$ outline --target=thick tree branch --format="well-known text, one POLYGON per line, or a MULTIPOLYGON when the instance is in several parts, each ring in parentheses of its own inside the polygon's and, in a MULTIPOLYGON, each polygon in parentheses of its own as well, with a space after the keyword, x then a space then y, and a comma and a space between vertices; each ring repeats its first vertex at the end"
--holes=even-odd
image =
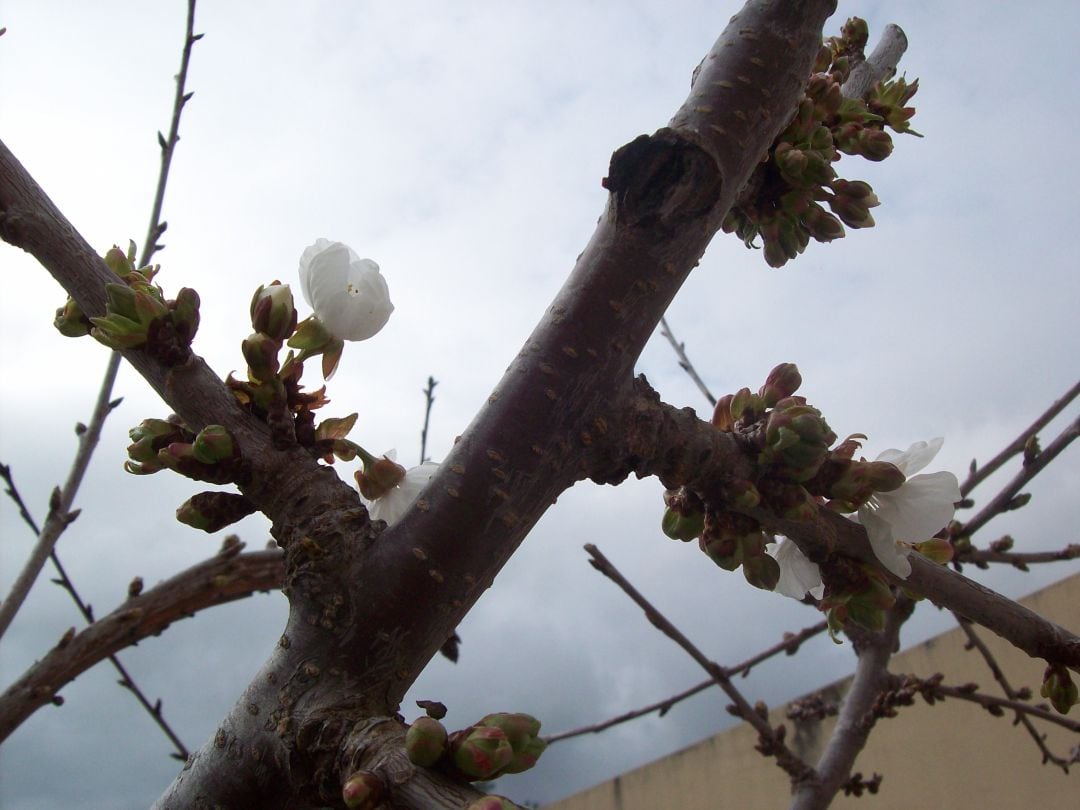
POLYGON ((791 806, 792 810, 825 810, 848 777, 857 755, 862 751, 874 723, 873 707, 888 681, 887 663, 898 645, 899 629, 910 615, 913 605, 910 600, 902 599, 887 613, 885 628, 880 634, 868 633, 860 640, 856 670, 829 742, 815 769, 816 778, 796 785, 791 806))

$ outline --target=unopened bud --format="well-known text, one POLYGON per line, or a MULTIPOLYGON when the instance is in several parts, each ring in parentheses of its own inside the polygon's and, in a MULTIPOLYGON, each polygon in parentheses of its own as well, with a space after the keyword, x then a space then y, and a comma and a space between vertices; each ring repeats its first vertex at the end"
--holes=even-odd
POLYGON ((790 396, 800 387, 802 379, 797 367, 794 363, 782 363, 771 370, 765 382, 758 392, 766 408, 774 407, 778 401, 790 396))
POLYGON ((67 337, 80 337, 90 334, 91 324, 79 306, 73 299, 69 298, 64 306, 56 310, 54 326, 61 334, 67 337))
POLYGON ((408 729, 405 739, 405 745, 406 753, 410 761, 421 767, 431 768, 440 758, 446 750, 448 734, 445 728, 437 719, 427 716, 417 718, 408 729))
POLYGON ((1052 664, 1047 667, 1044 676, 1044 680, 1040 692, 1042 696, 1050 700, 1056 711, 1062 714, 1068 714, 1072 706, 1078 704, 1078 689, 1066 667, 1060 664, 1052 664))
POLYGON ((914 550, 926 557, 937 564, 944 564, 950 562, 954 555, 954 550, 952 545, 948 539, 940 538, 933 538, 913 545, 914 550))
POLYGON ((254 330, 280 342, 290 337, 297 326, 297 313, 290 287, 286 284, 276 281, 267 286, 260 286, 254 295, 250 307, 252 326, 254 330))
POLYGON ((347 808, 358 810, 373 810, 381 804, 386 794, 386 789, 382 779, 370 771, 360 771, 351 775, 342 788, 342 800, 347 808))
POLYGON ((404 479, 406 471, 404 467, 396 463, 386 456, 377 459, 361 451, 363 462, 363 469, 354 473, 361 495, 368 500, 374 500, 380 498, 395 487, 404 479))
POLYGON ((214 464, 231 459, 236 452, 234 441, 228 431, 222 425, 211 425, 204 428, 195 438, 192 451, 195 458, 205 464, 214 464))
POLYGON ((484 726, 479 726, 455 734, 456 739, 451 739, 452 760, 456 768, 468 778, 480 780, 488 779, 496 775, 512 761, 513 750, 505 733, 499 728, 484 726))

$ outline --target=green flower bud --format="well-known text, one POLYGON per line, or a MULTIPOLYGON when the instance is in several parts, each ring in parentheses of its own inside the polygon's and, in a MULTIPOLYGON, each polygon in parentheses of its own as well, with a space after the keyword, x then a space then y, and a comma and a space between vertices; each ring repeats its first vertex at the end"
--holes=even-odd
POLYGON ((405 745, 406 753, 410 761, 421 767, 430 768, 440 759, 446 750, 448 737, 445 727, 437 720, 427 715, 416 719, 408 729, 405 739, 405 745))
POLYGON ((147 338, 147 328, 139 323, 117 315, 108 315, 104 317, 95 317, 89 319, 93 326, 90 333, 92 337, 110 348, 118 350, 137 348, 145 345, 147 338))
POLYGON ((278 341, 284 341, 292 335, 297 325, 297 315, 290 287, 275 280, 270 286, 259 286, 252 299, 250 310, 253 329, 278 341))
POLYGON ((205 428, 196 436, 192 446, 193 455, 199 461, 205 464, 213 464, 232 459, 237 453, 232 437, 222 425, 210 425, 205 428))
POLYGON ((187 500, 177 509, 176 518, 180 522, 208 533, 212 533, 228 526, 255 512, 255 507, 242 494, 214 491, 198 493, 187 500))
POLYGON ((499 728, 484 726, 477 726, 457 733, 450 739, 452 761, 456 768, 469 779, 483 780, 492 778, 510 763, 513 757, 513 750, 505 733, 499 728))
POLYGON ((1072 706, 1078 704, 1078 689, 1066 667, 1060 664, 1052 664, 1047 667, 1044 676, 1044 680, 1040 690, 1042 697, 1049 699, 1056 710, 1061 714, 1068 714, 1072 706))
POLYGON ((866 21, 857 17, 850 17, 841 28, 841 37, 844 42, 846 47, 857 52, 861 52, 866 46, 868 39, 868 26, 866 21))
POLYGON ((704 528, 704 516, 699 512, 686 517, 673 509, 669 508, 664 511, 661 528, 664 534, 670 538, 683 541, 688 541, 700 536, 704 528))
POLYGON ((130 320, 136 321, 140 320, 136 305, 136 291, 126 284, 120 283, 110 283, 105 285, 107 313, 119 315, 130 320))
POLYGON ((913 544, 913 549, 937 564, 945 564, 951 561, 954 555, 954 550, 952 544, 948 539, 940 538, 931 538, 929 540, 913 544))
POLYGON ((241 343, 242 352, 247 363, 249 378, 255 381, 267 382, 273 379, 278 372, 279 367, 277 355, 281 344, 273 338, 260 332, 254 332, 241 343))
POLYGON ((531 715, 520 713, 497 713, 485 716, 477 725, 499 728, 505 733, 513 751, 510 763, 503 768, 500 773, 518 773, 526 771, 534 766, 548 744, 538 737, 541 725, 540 721, 531 715))
POLYGON ((103 259, 106 265, 117 275, 123 277, 135 269, 133 259, 129 258, 118 246, 114 245, 105 255, 103 259))
POLYGON ((769 591, 774 590, 780 578, 780 567, 774 558, 766 553, 754 556, 748 557, 743 562, 742 569, 747 582, 757 588, 769 591))
POLYGON ((91 324, 77 303, 69 297, 64 306, 57 309, 54 321, 55 328, 63 335, 67 337, 80 337, 90 334, 91 324))
POLYGON ((197 292, 190 288, 182 288, 178 293, 176 298, 170 305, 174 327, 178 336, 184 344, 190 346, 200 324, 200 299, 197 292))

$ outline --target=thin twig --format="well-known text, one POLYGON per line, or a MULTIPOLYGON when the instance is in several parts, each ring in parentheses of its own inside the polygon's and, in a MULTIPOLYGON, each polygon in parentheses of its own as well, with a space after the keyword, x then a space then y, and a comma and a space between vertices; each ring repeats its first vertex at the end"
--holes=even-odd
POLYGON ((128 599, 111 613, 98 619, 80 632, 68 631, 62 639, 0 696, 0 742, 39 707, 62 699, 57 693, 73 679, 110 655, 144 638, 159 634, 169 626, 206 608, 247 597, 256 592, 281 588, 285 574, 284 553, 278 548, 242 553, 243 544, 233 536, 226 539, 219 553, 144 591, 131 586, 128 599))
MULTIPOLYGON (((968 639, 968 646, 977 650, 1009 700, 1019 701, 1021 696, 1011 685, 991 651, 976 632, 970 620, 954 612, 955 618, 968 639)), ((1048 761, 1060 767, 1067 773, 1069 762, 1052 754, 1045 744, 1044 736, 1038 733, 1027 716, 1025 710, 1016 709, 1016 721, 1024 726, 1042 753, 1044 762, 1048 761)), ((1079 731, 1080 724, 1076 724, 1079 731)))
MULTIPOLYGON (((162 705, 160 699, 152 704, 114 653, 107 657, 121 677, 119 683, 130 691, 151 716, 176 749, 173 757, 185 761, 190 753, 165 719, 161 709, 162 705)), ((95 620, 91 606, 82 599, 54 548, 49 555, 60 577, 53 581, 67 591, 88 624, 93 624, 95 620)), ((0 476, 5 480, 7 493, 16 504, 23 519, 36 536, 40 536, 41 532, 16 487, 10 467, 6 465, 0 465, 0 476)))
POLYGON ((968 477, 961 486, 961 493, 965 497, 982 481, 991 475, 1012 457, 1023 452, 1028 440, 1035 435, 1071 403, 1080 393, 1080 380, 1061 397, 1056 401, 1012 442, 987 463, 981 467, 977 467, 976 462, 972 461, 968 477))
MULTIPOLYGON (((678 703, 717 684, 714 679, 709 678, 679 693, 672 695, 661 701, 619 715, 597 723, 550 735, 543 737, 547 744, 590 733, 598 733, 621 723, 658 711, 661 717, 678 703)), ((786 633, 784 640, 773 646, 732 667, 722 669, 729 677, 748 674, 751 668, 773 656, 785 652, 791 656, 804 641, 823 632, 827 627, 827 622, 823 621, 793 634, 786 633)))
POLYGON ((1080 557, 1080 544, 1072 543, 1064 548, 1056 551, 1036 552, 1015 552, 995 551, 991 549, 974 549, 958 553, 955 560, 962 563, 970 562, 978 566, 981 563, 1007 563, 1021 570, 1027 570, 1027 566, 1031 564, 1058 562, 1073 559, 1080 557))
POLYGON ((1080 417, 1069 425, 1048 445, 1037 455, 1024 465, 1018 474, 977 514, 963 525, 959 533, 970 537, 994 517, 1013 508, 1013 500, 1024 486, 1048 465, 1075 439, 1080 435, 1080 417))
POLYGON ((116 367, 110 359, 91 419, 79 437, 79 445, 66 481, 62 489, 55 489, 50 500, 49 512, 34 547, 10 590, 8 596, 0 606, 0 638, 5 633, 23 603, 60 536, 66 528, 79 515, 79 510, 71 510, 72 505, 100 437, 101 430, 106 417, 119 402, 110 400, 113 383, 115 379, 116 367))
MULTIPOLYGON (((973 702, 988 708, 995 707, 1028 715, 1058 725, 1076 733, 1080 733, 1080 722, 1056 713, 1042 706, 1034 705, 1018 700, 1013 700, 977 692, 965 687, 955 687, 939 684, 934 688, 943 695, 973 702)), ((1045 754, 1059 764, 1058 758, 1049 756, 1044 750, 1045 754)), ((1067 766, 1068 761, 1061 761, 1067 766)))
MULTIPOLYGON (((0 606, 0 637, 4 634, 39 574, 46 558, 51 558, 60 575, 60 583, 68 592, 88 622, 93 622, 92 609, 81 598, 55 552, 55 545, 63 531, 78 514, 70 510, 91 458, 98 444, 104 420, 120 400, 110 400, 121 357, 119 353, 111 352, 91 421, 80 434, 79 447, 63 489, 55 492, 43 531, 39 529, 15 491, 9 469, 5 467, 3 473, 10 486, 9 492, 19 503, 22 516, 34 530, 38 540, 9 596, 0 606)), ((193 44, 203 36, 194 34, 194 19, 196 0, 189 0, 180 72, 176 75, 176 90, 168 140, 159 135, 162 152, 161 165, 148 230, 139 264, 144 267, 162 246, 157 241, 167 227, 160 219, 171 161, 179 136, 179 124, 183 108, 193 94, 186 91, 186 80, 193 44)), ((111 654, 110 660, 121 676, 120 683, 136 697, 177 749, 175 756, 186 760, 188 751, 162 715, 160 699, 152 705, 119 660, 111 654)))
POLYGON ((685 351, 685 344, 677 341, 668 324, 665 317, 661 317, 660 324, 660 332, 670 343, 678 358, 680 367, 689 375, 712 406, 716 405, 717 400, 700 377, 685 351))
POLYGON ((775 730, 769 725, 767 713, 762 704, 753 707, 734 685, 723 667, 710 660, 633 586, 593 544, 586 544, 584 548, 589 553, 591 565, 618 585, 645 613, 650 623, 682 647, 713 679, 735 704, 727 710, 747 721, 759 734, 758 750, 768 756, 775 756, 778 765, 790 775, 794 783, 813 777, 813 770, 783 743, 783 726, 775 730))
POLYGON ((421 444, 420 463, 423 464, 428 458, 426 454, 427 439, 428 433, 430 415, 434 400, 433 391, 438 382, 431 376, 429 376, 427 385, 423 392, 425 396, 425 413, 423 427, 421 435, 421 444))

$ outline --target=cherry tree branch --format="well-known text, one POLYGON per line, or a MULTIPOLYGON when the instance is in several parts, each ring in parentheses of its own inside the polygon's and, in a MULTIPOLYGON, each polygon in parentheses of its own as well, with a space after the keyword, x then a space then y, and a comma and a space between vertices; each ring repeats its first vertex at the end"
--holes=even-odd
POLYGON ((665 317, 661 317, 660 322, 660 331, 662 336, 666 338, 677 356, 679 365, 691 378, 712 407, 716 405, 716 399, 698 373, 685 351, 685 343, 677 341, 665 317))
POLYGON ((758 750, 768 756, 774 756, 778 764, 791 778, 794 785, 812 777, 812 769, 784 744, 785 729, 782 725, 775 730, 768 724, 767 709, 762 709, 763 704, 752 706, 734 685, 725 669, 709 659, 681 632, 649 602, 593 544, 586 544, 585 548, 591 558, 589 562, 593 567, 620 587, 644 612, 650 623, 680 646, 702 667, 733 702, 728 710, 751 725, 759 734, 758 750))
POLYGON ((888 679, 887 665, 892 653, 897 649, 900 628, 910 615, 913 605, 912 601, 902 598, 887 612, 885 627, 881 633, 863 633, 857 648, 858 660, 850 688, 845 698, 830 740, 815 769, 815 778, 795 786, 791 810, 825 810, 849 776, 856 757, 864 747, 875 720, 873 708, 888 679))
MULTIPOLYGON (((104 421, 110 411, 119 401, 111 401, 111 393, 119 367, 120 354, 111 352, 94 410, 88 425, 79 435, 79 447, 64 487, 55 493, 44 528, 13 586, 9 595, 0 606, 0 638, 4 634, 26 597, 63 531, 77 515, 71 509, 92 455, 97 446, 104 421)), ((157 241, 167 226, 160 219, 172 156, 179 138, 178 131, 183 107, 192 95, 185 88, 192 47, 202 35, 193 35, 195 0, 189 0, 184 44, 180 70, 176 78, 176 91, 168 140, 158 135, 162 151, 161 163, 149 227, 139 266, 147 264, 160 246, 157 241)))
POLYGON ((133 594, 119 607, 78 633, 70 629, 45 656, 31 667, 0 696, 0 742, 36 709, 59 698, 59 690, 73 679, 108 656, 144 638, 160 633, 171 624, 210 607, 250 596, 254 592, 275 589, 281 587, 284 571, 282 551, 276 549, 242 554, 243 543, 235 542, 225 544, 220 553, 143 592, 133 594))
POLYGON ((66 480, 62 488, 55 488, 50 499, 48 514, 35 544, 14 583, 7 597, 0 606, 0 638, 5 633, 24 601, 63 532, 78 516, 80 510, 73 510, 72 505, 99 439, 105 419, 117 403, 111 400, 111 392, 117 369, 114 363, 110 362, 97 397, 93 413, 85 430, 79 436, 78 447, 66 480))
MULTIPOLYGON (((162 713, 160 698, 152 704, 116 655, 109 655, 108 659, 121 677, 120 684, 131 692, 174 746, 176 750, 172 756, 185 761, 189 752, 162 713)), ((60 578, 53 580, 68 593, 87 622, 92 624, 94 620, 92 608, 81 597, 74 583, 65 570, 55 549, 49 554, 60 578)), ((15 484, 10 468, 5 465, 0 465, 0 476, 6 481, 8 494, 15 502, 24 521, 36 536, 40 535, 40 530, 21 497, 15 484)), ((141 580, 135 580, 129 588, 141 587, 141 580)))
POLYGON ((1027 570, 1027 565, 1065 561, 1080 557, 1080 543, 1071 543, 1062 549, 1054 551, 1038 552, 1016 552, 996 551, 992 549, 973 549, 958 552, 954 560, 961 562, 971 562, 977 565, 981 563, 1007 563, 1021 570, 1027 570))
MULTIPOLYGON (((1019 701, 1021 696, 1019 692, 1013 689, 993 654, 977 633, 969 620, 954 613, 959 626, 968 639, 967 647, 976 649, 1010 701, 1019 701)), ((1043 736, 1038 733, 1027 716, 1026 709, 1030 707, 1026 704, 1021 704, 1026 710, 1016 709, 1016 721, 1023 725, 1043 755, 1043 762, 1049 761, 1068 772, 1068 762, 1052 754, 1046 746, 1043 736)), ((1080 724, 1076 724, 1076 730, 1080 730, 1080 724)))
MULTIPOLYGON (((562 740, 590 733, 598 733, 614 726, 657 711, 662 718, 676 704, 715 685, 716 681, 712 677, 655 703, 610 718, 601 722, 545 736, 544 740, 549 744, 562 740)), ((734 666, 721 668, 729 678, 738 675, 746 676, 754 666, 782 652, 793 656, 803 642, 823 632, 827 627, 827 622, 823 621, 795 633, 785 633, 782 641, 760 652, 743 662, 734 666)))
POLYGON ((1035 436, 1073 401, 1080 393, 1080 380, 1057 400, 1037 419, 1014 440, 982 467, 978 467, 973 459, 966 481, 961 484, 961 493, 965 497, 980 483, 995 472, 1011 458, 1023 452, 1029 439, 1035 436))
POLYGON ((1022 488, 1026 484, 1045 468, 1075 439, 1080 435, 1080 416, 1071 423, 1048 445, 1040 452, 1024 464, 1019 473, 988 503, 971 519, 963 524, 956 534, 971 536, 996 516, 1015 507, 1014 500, 1022 488))

